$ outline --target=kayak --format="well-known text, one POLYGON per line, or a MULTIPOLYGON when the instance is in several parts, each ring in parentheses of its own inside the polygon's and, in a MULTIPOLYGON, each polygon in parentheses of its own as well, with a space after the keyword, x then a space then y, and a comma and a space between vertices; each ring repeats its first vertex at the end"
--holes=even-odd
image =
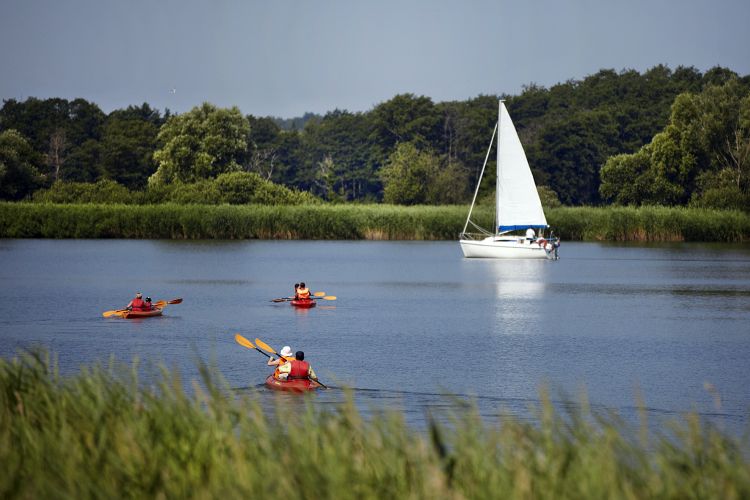
POLYGON ((297 392, 300 393, 312 391, 318 388, 320 386, 308 379, 297 379, 286 381, 274 379, 273 375, 269 375, 264 383, 269 389, 281 391, 297 392))
POLYGON ((158 316, 162 315, 162 309, 157 307, 149 311, 140 311, 134 310, 123 313, 122 317, 127 319, 131 319, 149 317, 158 316))
POLYGON ((291 300, 291 305, 298 308, 310 308, 315 307, 316 303, 315 304, 316 301, 312 299, 295 299, 291 300))

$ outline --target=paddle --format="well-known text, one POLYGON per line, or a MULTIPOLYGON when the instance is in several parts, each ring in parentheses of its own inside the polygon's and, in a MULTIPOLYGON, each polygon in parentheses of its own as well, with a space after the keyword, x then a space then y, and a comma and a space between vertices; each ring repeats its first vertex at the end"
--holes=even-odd
MULTIPOLYGON (((274 349, 267 344, 265 343, 261 340, 257 338, 256 337, 255 341, 258 346, 263 349, 267 351, 277 355, 279 357, 281 357, 274 349)), ((327 389, 328 389, 328 387, 317 379, 312 379, 321 386, 327 389)))
MULTIPOLYGON (((318 299, 331 300, 337 300, 337 296, 326 296, 324 292, 317 292, 312 296, 311 295, 310 300, 318 299)), ((285 297, 283 298, 275 298, 270 301, 275 303, 288 301, 295 300, 295 297, 285 297)))
POLYGON ((269 358, 272 356, 264 352, 256 347, 247 339, 239 334, 235 334, 235 341, 242 346, 247 348, 256 350, 265 356, 269 358))
POLYGON ((129 311, 126 309, 122 309, 120 310, 112 310, 106 311, 102 313, 103 317, 109 317, 115 315, 121 315, 129 311))
MULTIPOLYGON (((184 300, 181 298, 177 298, 168 301, 160 300, 153 304, 154 307, 162 308, 168 304, 179 304, 184 300)), ((103 317, 110 317, 114 315, 124 316, 130 311, 127 309, 121 309, 119 310, 112 310, 106 311, 102 313, 103 317)))
POLYGON ((294 300, 294 297, 286 297, 282 298, 276 298, 271 300, 271 302, 282 302, 287 301, 294 300))
POLYGON ((169 304, 178 304, 182 303, 183 299, 181 298, 178 298, 167 301, 161 300, 156 302, 152 304, 154 307, 158 307, 162 308, 169 304))

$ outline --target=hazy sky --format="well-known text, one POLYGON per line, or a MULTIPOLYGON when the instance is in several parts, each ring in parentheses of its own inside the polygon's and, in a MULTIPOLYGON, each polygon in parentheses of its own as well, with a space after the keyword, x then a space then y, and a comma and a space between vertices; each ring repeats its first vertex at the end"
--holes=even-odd
POLYGON ((308 111, 323 113, 337 108, 363 112, 397 94, 408 92, 431 97, 435 102, 466 99, 482 94, 519 93, 523 85, 533 82, 546 87, 571 79, 581 79, 603 68, 645 70, 657 64, 694 66, 702 72, 719 64, 744 75, 750 74, 750 0, 501 0, 489 1, 397 0, 0 0, 0 98, 82 97, 98 104, 105 111, 143 102, 182 113, 205 100, 221 106, 237 105, 245 114, 293 117, 308 111))

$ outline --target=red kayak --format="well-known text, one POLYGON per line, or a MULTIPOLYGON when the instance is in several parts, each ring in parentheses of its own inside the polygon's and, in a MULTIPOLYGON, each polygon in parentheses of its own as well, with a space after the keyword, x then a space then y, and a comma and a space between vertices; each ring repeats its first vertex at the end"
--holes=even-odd
POLYGON ((320 386, 308 379, 280 380, 275 379, 273 375, 269 375, 264 383, 269 389, 283 391, 287 391, 301 393, 312 391, 318 388, 320 386))
POLYGON ((291 305, 298 308, 310 308, 315 307, 316 303, 315 304, 316 301, 312 299, 295 299, 291 300, 291 305))
POLYGON ((162 309, 157 307, 149 311, 142 311, 134 310, 123 313, 122 317, 127 319, 131 319, 149 317, 158 316, 162 315, 162 309))

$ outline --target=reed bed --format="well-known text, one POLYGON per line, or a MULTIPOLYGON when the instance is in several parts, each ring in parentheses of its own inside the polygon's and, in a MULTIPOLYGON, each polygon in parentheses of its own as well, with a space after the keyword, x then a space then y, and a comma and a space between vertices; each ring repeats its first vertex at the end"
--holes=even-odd
MULTIPOLYGON (((0 203, 0 237, 11 238, 142 238, 165 239, 362 239, 385 240, 455 240, 464 226, 467 210, 464 206, 425 206, 361 205, 357 204, 292 206, 242 205, 185 205, 171 204, 149 205, 13 203, 0 203)), ((547 210, 547 219, 555 233, 565 240, 632 241, 713 241, 733 242, 750 240, 750 213, 678 207, 562 207, 547 210)), ((473 220, 485 227, 493 227, 493 210, 484 207, 475 210, 473 220)))
POLYGON ((281 404, 275 415, 268 415, 252 397, 237 397, 208 366, 200 366, 202 380, 194 382, 188 394, 179 376, 166 370, 150 384, 139 383, 136 366, 128 370, 114 364, 84 368, 75 377, 62 378, 47 354, 34 351, 0 363, 0 497, 5 498, 316 498, 463 498, 554 499, 617 498, 749 498, 750 474, 747 443, 726 435, 693 414, 677 422, 662 436, 626 426, 614 415, 593 413, 583 405, 568 405, 569 412, 561 415, 545 397, 533 421, 521 421, 506 415, 489 424, 473 413, 461 413, 450 426, 430 422, 421 430, 411 429, 395 409, 364 420, 350 401, 336 409, 320 409, 310 402, 295 404, 295 412, 281 404))

